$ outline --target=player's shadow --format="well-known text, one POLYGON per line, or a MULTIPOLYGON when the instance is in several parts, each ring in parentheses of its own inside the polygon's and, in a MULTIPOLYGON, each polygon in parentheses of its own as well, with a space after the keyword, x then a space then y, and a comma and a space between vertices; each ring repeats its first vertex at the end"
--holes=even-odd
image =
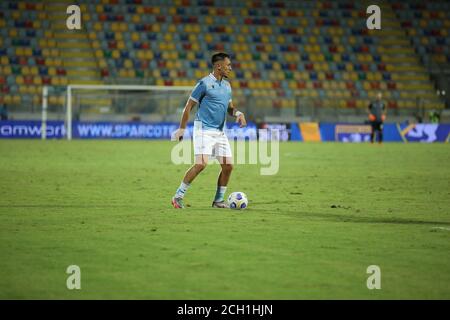
POLYGON ((122 208, 139 208, 146 209, 146 206, 135 206, 116 204, 118 205, 112 204, 103 204, 99 205, 93 204, 78 204, 68 205, 48 204, 14 204, 10 205, 0 205, 0 208, 27 208, 50 209, 88 209, 97 208, 101 209, 122 208))
MULTIPOLYGON (((302 212, 303 211, 286 210, 282 209, 282 211, 276 211, 276 214, 280 214, 285 215, 292 217, 304 218, 313 220, 316 219, 323 219, 338 222, 362 223, 383 224, 390 224, 413 225, 439 225, 450 226, 450 222, 408 219, 397 217, 388 218, 386 217, 379 218, 364 216, 347 215, 343 214, 320 213, 302 212)), ((269 211, 273 212, 273 210, 263 210, 265 211, 269 211)), ((257 209, 258 212, 261 209, 257 209)))

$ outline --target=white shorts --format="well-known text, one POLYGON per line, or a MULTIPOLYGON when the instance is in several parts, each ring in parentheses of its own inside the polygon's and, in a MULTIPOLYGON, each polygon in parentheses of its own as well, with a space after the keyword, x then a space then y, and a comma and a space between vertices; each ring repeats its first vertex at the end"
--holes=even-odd
POLYGON ((227 137, 224 132, 217 130, 218 131, 208 130, 202 130, 200 126, 194 123, 193 137, 194 151, 194 155, 208 155, 213 158, 220 157, 232 157, 231 148, 227 137))

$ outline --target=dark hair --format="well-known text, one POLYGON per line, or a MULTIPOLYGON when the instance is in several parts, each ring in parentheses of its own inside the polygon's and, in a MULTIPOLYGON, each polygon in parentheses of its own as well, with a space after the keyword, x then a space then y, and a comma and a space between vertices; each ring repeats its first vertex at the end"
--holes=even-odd
POLYGON ((217 53, 212 56, 211 61, 211 62, 213 66, 216 62, 221 61, 227 58, 230 59, 230 56, 228 54, 221 52, 219 53, 217 53))

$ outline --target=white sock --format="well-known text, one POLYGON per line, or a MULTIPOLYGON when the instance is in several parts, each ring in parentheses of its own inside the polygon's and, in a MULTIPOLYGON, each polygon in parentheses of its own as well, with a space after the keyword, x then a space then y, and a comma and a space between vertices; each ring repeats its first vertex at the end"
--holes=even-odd
POLYGON ((218 186, 217 189, 215 197, 214 202, 220 202, 224 201, 224 196, 226 192, 227 188, 226 186, 218 186))
POLYGON ((182 181, 180 185, 175 194, 175 197, 180 198, 184 198, 184 196, 186 192, 190 185, 188 182, 187 184, 182 181))

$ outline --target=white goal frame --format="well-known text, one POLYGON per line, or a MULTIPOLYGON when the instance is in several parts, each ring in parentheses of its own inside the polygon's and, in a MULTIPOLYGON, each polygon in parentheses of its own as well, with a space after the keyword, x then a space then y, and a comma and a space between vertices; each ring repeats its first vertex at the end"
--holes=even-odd
MULTIPOLYGON (((93 85, 73 84, 67 86, 66 95, 66 114, 65 118, 66 126, 66 134, 67 140, 72 140, 72 96, 74 91, 79 90, 93 90, 97 89, 102 90, 122 90, 145 91, 191 91, 194 87, 186 86, 167 86, 145 85, 93 85)), ((42 116, 41 137, 44 141, 46 138, 47 107, 48 105, 48 86, 44 86, 42 90, 42 116)))

